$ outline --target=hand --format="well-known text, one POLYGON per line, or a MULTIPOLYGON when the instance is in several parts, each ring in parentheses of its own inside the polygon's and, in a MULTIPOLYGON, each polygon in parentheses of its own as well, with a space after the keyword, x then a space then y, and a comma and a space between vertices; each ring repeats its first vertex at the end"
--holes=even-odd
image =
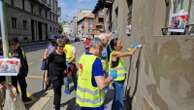
POLYGON ((0 90, 4 88, 3 84, 0 84, 0 90))
POLYGON ((133 48, 137 48, 135 49, 140 48, 143 46, 138 42, 133 42, 131 46, 133 48))
POLYGON ((15 102, 16 100, 17 95, 17 91, 15 87, 11 86, 11 91, 10 95, 13 101, 15 102))

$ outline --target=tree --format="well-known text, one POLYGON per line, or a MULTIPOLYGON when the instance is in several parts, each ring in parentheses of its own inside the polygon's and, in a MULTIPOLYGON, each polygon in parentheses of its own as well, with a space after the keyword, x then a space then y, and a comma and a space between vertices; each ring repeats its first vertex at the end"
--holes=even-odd
POLYGON ((63 34, 63 23, 61 22, 62 23, 58 23, 58 32, 59 34, 63 34))

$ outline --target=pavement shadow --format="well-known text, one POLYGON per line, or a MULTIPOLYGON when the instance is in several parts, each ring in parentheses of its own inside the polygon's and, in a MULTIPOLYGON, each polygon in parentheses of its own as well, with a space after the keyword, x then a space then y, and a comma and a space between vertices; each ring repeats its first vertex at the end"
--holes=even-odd
POLYGON ((32 97, 32 101, 30 103, 26 103, 25 106, 27 110, 29 110, 39 99, 40 101, 40 98, 45 96, 46 95, 48 94, 43 90, 37 92, 33 94, 32 95, 31 99, 32 97))
POLYGON ((25 52, 29 52, 41 50, 46 48, 46 45, 36 45, 38 46, 33 46, 23 47, 25 51, 25 52))
POLYGON ((67 109, 65 110, 80 110, 80 108, 75 102, 76 98, 75 100, 75 97, 71 99, 66 102, 61 104, 61 107, 63 107, 67 105, 67 109))

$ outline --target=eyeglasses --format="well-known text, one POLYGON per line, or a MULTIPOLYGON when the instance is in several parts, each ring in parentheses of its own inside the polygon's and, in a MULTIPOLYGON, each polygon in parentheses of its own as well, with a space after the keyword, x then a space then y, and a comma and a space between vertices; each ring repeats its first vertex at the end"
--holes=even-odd
POLYGON ((64 46, 57 46, 60 48, 64 48, 64 46))

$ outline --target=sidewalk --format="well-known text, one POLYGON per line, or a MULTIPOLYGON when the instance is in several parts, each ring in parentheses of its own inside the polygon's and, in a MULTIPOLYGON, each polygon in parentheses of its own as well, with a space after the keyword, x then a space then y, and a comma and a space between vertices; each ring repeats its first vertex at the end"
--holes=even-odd
MULTIPOLYGON (((52 89, 48 91, 47 90, 47 95, 46 95, 38 100, 39 101, 35 103, 29 110, 53 110, 53 91, 52 89)), ((71 93, 71 95, 66 95, 64 92, 64 86, 61 88, 63 88, 62 91, 61 106, 61 110, 80 110, 80 108, 76 105, 75 100, 75 94, 76 94, 74 90, 71 93)), ((112 101, 113 97, 113 92, 111 89, 111 92, 110 90, 108 94, 107 92, 106 101, 105 99, 106 109, 104 110, 111 110, 112 101)))

